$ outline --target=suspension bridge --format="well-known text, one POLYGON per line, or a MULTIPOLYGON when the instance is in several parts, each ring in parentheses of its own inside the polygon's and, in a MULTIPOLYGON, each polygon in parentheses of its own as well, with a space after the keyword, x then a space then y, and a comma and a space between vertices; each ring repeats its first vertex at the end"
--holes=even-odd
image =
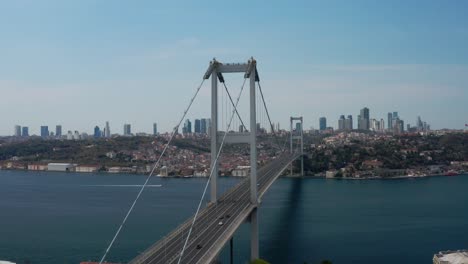
POLYGON ((292 172, 292 162, 301 158, 301 172, 303 176, 303 146, 302 117, 290 117, 290 148, 286 151, 285 144, 281 146, 270 118, 266 102, 261 88, 256 59, 251 58, 247 63, 224 64, 214 59, 210 63, 201 83, 195 93, 174 130, 164 149, 134 201, 105 252, 100 262, 103 263, 149 180, 158 166, 162 157, 196 98, 205 80, 211 79, 211 124, 210 129, 211 153, 210 174, 208 178, 194 215, 133 259, 129 264, 142 264, 165 263, 179 264, 184 263, 211 263, 215 261, 221 250, 230 242, 232 263, 232 238, 239 227, 247 221, 250 225, 250 256, 252 260, 259 258, 259 237, 258 214, 257 210, 261 203, 261 199, 278 177, 290 167, 292 172), (224 144, 248 144, 250 148, 250 171, 248 176, 230 189, 220 194, 218 187, 219 160, 224 144), (273 159, 268 163, 257 169, 257 137, 259 128, 257 118, 259 106, 263 106, 272 132, 275 138, 277 151, 273 159), (243 73, 244 77, 242 86, 235 102, 225 84, 224 73, 243 73), (220 126, 219 103, 219 83, 222 83, 232 110, 224 127, 220 126), (249 81, 249 127, 247 128, 238 111, 239 102, 247 80, 249 81), (242 125, 237 133, 231 127, 236 116, 242 125), (208 188, 210 186, 210 201, 203 207, 208 188))

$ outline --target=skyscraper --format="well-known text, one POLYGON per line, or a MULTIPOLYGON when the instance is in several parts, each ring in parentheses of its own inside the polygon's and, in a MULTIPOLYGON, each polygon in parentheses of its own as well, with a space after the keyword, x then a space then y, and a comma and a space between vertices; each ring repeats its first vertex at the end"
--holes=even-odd
POLYGON ((205 134, 207 133, 207 119, 201 119, 200 128, 200 133, 205 134))
POLYGON ((94 131, 94 138, 100 138, 101 136, 101 131, 99 127, 100 126, 95 126, 94 131))
POLYGON ((319 126, 320 130, 326 130, 327 125, 326 118, 324 117, 320 117, 319 120, 319 126))
POLYGON ((341 130, 345 130, 345 116, 343 115, 341 115, 338 121, 338 130, 343 131, 341 130))
POLYGON ((23 126, 22 129, 22 136, 24 137, 28 137, 29 135, 29 131, 28 127, 23 126))
POLYGON ((57 125, 56 127, 56 131, 55 135, 58 137, 61 137, 62 135, 62 127, 61 125, 57 125))
POLYGON ((369 108, 365 107, 364 108, 360 110, 359 121, 358 119, 359 127, 357 127, 361 130, 369 130, 370 124, 369 112, 369 108))
POLYGON ((124 124, 124 136, 130 136, 131 134, 131 125, 129 124, 124 124))
POLYGON ((41 126, 41 131, 40 129, 41 133, 41 137, 48 137, 49 135, 49 133, 48 126, 41 126))
POLYGON ((383 132, 385 131, 385 125, 384 120, 385 119, 381 118, 380 123, 380 131, 383 132))
POLYGON ((346 120, 345 121, 345 130, 349 130, 347 131, 353 130, 353 122, 352 115, 348 115, 346 120))
POLYGON ((393 127, 392 125, 393 123, 393 116, 391 112, 390 111, 387 115, 387 127, 389 131, 392 131, 393 127))
POLYGON ((195 133, 201 133, 201 120, 197 119, 195 119, 194 130, 195 133))
POLYGON ((106 138, 110 138, 111 134, 109 123, 110 122, 106 121, 105 132, 105 136, 106 138))
POLYGON ((186 120, 183 127, 183 132, 184 134, 188 133, 188 134, 192 133, 192 127, 191 123, 189 119, 186 119, 186 120))
POLYGON ((21 126, 17 125, 15 125, 14 134, 15 137, 21 137, 21 126))
POLYGON ((158 133, 157 128, 157 123, 153 123, 153 134, 155 137, 158 133))

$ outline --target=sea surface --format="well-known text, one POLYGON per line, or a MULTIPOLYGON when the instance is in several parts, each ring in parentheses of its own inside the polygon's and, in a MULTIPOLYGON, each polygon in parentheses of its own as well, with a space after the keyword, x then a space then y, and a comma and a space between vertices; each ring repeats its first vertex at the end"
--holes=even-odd
MULTIPOLYGON (((261 257, 273 263, 317 263, 327 258, 334 263, 432 263, 433 254, 441 250, 468 248, 468 175, 453 177, 435 177, 416 179, 351 181, 347 180, 304 179, 282 178, 276 181, 264 197, 259 212, 261 257)), ((88 260, 99 261, 145 179, 142 175, 89 174, 39 172, 0 171, 0 260, 7 260, 19 263, 45 263, 50 264, 77 263, 88 260)), ((107 261, 126 262, 174 228, 194 212, 207 179, 185 178, 164 179, 155 177, 151 181, 107 257, 107 261)), ((249 256, 249 224, 243 224, 234 237, 234 263, 247 263, 249 256)), ((225 178, 220 180, 220 190, 226 190, 239 179, 225 178)), ((227 246, 220 256, 221 263, 229 263, 227 246)))

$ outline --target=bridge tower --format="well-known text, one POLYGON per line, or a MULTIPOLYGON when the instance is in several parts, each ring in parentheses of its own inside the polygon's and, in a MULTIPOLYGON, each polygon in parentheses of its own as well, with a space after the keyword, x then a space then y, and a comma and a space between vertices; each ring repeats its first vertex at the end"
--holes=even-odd
MULTIPOLYGON (((242 143, 250 145, 250 203, 256 206, 258 205, 257 184, 257 158, 256 137, 257 133, 256 106, 256 87, 255 82, 259 80, 256 65, 256 60, 252 58, 246 63, 230 63, 224 64, 213 58, 203 78, 208 80, 211 76, 211 126, 210 130, 211 138, 211 170, 214 170, 211 177, 210 188, 210 201, 216 204, 218 193, 218 162, 216 162, 216 157, 218 153, 220 145, 225 133, 228 133, 225 139, 225 143, 242 143), (249 96, 250 106, 250 131, 238 132, 218 131, 218 81, 224 82, 223 73, 244 73, 244 78, 249 78, 250 91, 249 96)), ((251 226, 251 260, 259 258, 259 247, 258 226, 257 209, 254 209, 249 218, 251 226)))
MULTIPOLYGON (((293 153, 294 151, 293 146, 294 140, 299 141, 300 141, 300 147, 301 167, 301 176, 304 176, 304 170, 303 141, 303 118, 302 116, 300 117, 291 117, 290 120, 290 152, 293 153), (294 122, 296 125, 296 129, 293 128, 294 122), (297 121, 296 124, 294 121, 297 121)), ((291 162, 291 176, 293 173, 293 165, 291 162)))

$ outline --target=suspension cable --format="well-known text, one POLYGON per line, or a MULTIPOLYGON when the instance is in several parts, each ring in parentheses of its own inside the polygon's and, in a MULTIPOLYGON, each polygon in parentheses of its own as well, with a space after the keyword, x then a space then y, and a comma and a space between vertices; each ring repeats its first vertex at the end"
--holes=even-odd
MULTIPOLYGON (((186 239, 184 245, 182 249, 177 263, 180 264, 182 258, 187 245, 194 226, 196 220, 200 210, 201 206, 202 203, 206 194, 207 189, 214 171, 212 167, 207 181, 203 192, 200 200, 198 206, 197 210, 195 214, 190 228, 186 239)), ((214 161, 212 164, 216 164, 220 156, 226 138, 227 132, 225 132, 219 148, 218 152, 214 161)), ((247 79, 248 78, 244 78, 243 85, 242 83, 241 89, 237 98, 234 108, 238 108, 237 107, 239 101, 247 79)), ((234 109, 231 115, 227 130, 229 130, 232 121, 235 113, 234 109)), ((217 135, 213 135, 211 136, 215 136, 217 135)))
POLYGON ((106 250, 99 263, 102 264, 113 245, 119 234, 140 197, 147 184, 152 176, 162 157, 166 151, 173 139, 185 117, 192 105, 200 90, 204 83, 205 79, 203 79, 199 86, 198 86, 194 95, 191 99, 188 106, 185 110, 180 120, 176 126, 175 126, 169 139, 159 157, 153 167, 150 173, 146 179, 140 190, 119 227, 112 240, 106 250))
MULTIPOLYGON (((278 147, 280 147, 280 144, 275 131, 272 123, 270 117, 264 97, 260 83, 260 81, 256 82, 258 83, 260 93, 264 106, 267 116, 269 122, 273 133, 278 147)), ((284 151, 284 147, 283 150, 281 151, 284 151)))
POLYGON ((234 106, 235 112, 237 115, 241 123, 244 128, 244 130, 248 130, 247 129, 239 113, 238 112, 237 108, 235 107, 234 102, 232 99, 230 92, 228 90, 227 85, 226 87, 225 82, 222 82, 224 86, 228 96, 231 102, 232 106, 234 106))

